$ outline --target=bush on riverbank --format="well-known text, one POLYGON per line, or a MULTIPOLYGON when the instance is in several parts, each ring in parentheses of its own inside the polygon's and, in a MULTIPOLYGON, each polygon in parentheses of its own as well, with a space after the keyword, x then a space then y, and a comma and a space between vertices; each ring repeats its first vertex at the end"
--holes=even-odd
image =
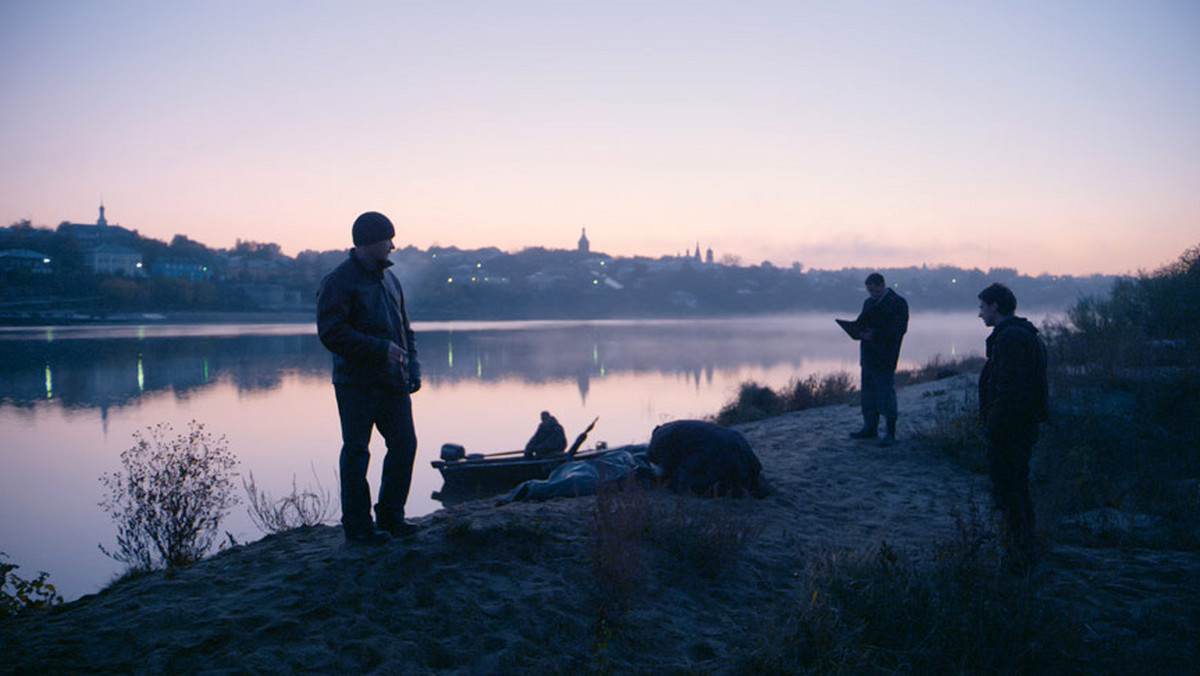
MULTIPOLYGON (((712 420, 718 424, 726 426, 756 421, 790 412, 831 405, 858 403, 858 393, 854 377, 844 371, 828 375, 812 375, 804 379, 794 379, 779 392, 753 382, 742 383, 735 399, 725 405, 712 420)), ((935 356, 932 360, 915 369, 896 372, 896 386, 906 386, 946 378, 965 372, 977 371, 982 366, 982 358, 974 357, 947 361, 935 356)))
POLYGON ((112 551, 100 546, 105 554, 140 571, 181 566, 199 561, 216 543, 220 522, 237 500, 231 479, 236 476, 237 458, 229 451, 227 439, 214 437, 202 424, 192 421, 186 433, 173 436, 170 424, 162 423, 134 434, 135 444, 121 454, 121 469, 100 476, 107 493, 100 504, 117 524, 117 547, 112 551))
POLYGON ((711 419, 718 424, 725 426, 756 421, 794 411, 842 403, 851 403, 857 399, 857 391, 849 374, 840 372, 824 376, 813 375, 803 380, 795 379, 779 392, 753 382, 742 383, 736 398, 724 406, 718 414, 711 419))
POLYGON ((786 674, 800 671, 818 673, 1070 673, 1077 671, 1082 649, 1083 627, 1061 608, 1041 597, 1037 579, 1019 579, 1002 572, 995 540, 988 537, 979 514, 974 511, 959 520, 957 538, 935 545, 927 561, 918 561, 891 548, 885 541, 870 551, 826 551, 808 564, 798 594, 777 622, 771 623, 747 667, 753 673, 786 674))
POLYGON ((5 554, 0 551, 0 617, 16 615, 31 610, 47 608, 64 603, 62 597, 48 580, 48 573, 42 572, 35 578, 27 580, 19 576, 14 572, 20 566, 4 560, 5 554))

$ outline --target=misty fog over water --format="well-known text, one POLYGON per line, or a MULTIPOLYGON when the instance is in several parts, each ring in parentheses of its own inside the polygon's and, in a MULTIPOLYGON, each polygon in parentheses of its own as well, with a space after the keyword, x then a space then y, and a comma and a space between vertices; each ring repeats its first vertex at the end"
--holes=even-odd
MULTIPOLYGON (((313 324, 214 325, 0 328, 0 450, 6 471, 0 474, 0 547, 27 578, 44 569, 67 599, 97 590, 122 569, 98 551, 97 544, 111 545, 116 530, 98 504, 102 495, 99 475, 118 469, 120 453, 132 445, 132 433, 163 421, 182 433, 193 418, 227 440, 245 475, 252 471, 259 486, 280 497, 291 490, 293 475, 301 488, 319 481, 336 501, 335 470, 340 437, 330 373, 330 356, 317 339, 313 324)), ((747 319, 416 323, 425 387, 414 396, 415 421, 420 442, 408 508, 410 516, 424 515, 442 506, 432 497, 442 481, 429 464, 444 442, 462 443, 472 453, 520 449, 535 429, 541 409, 553 411, 572 439, 595 417, 600 418, 585 447, 602 440, 611 445, 646 441, 655 425, 669 420, 713 415, 747 379, 778 388, 795 378, 844 370, 857 377, 857 346, 836 327, 829 314, 747 319)), ((914 313, 901 357, 901 367, 920 365, 936 355, 950 357, 981 353, 987 330, 970 308, 960 313, 914 313)), ((262 537, 238 505, 223 526, 240 543, 262 537)), ((383 444, 377 436, 372 439, 371 488, 376 489, 383 444)))

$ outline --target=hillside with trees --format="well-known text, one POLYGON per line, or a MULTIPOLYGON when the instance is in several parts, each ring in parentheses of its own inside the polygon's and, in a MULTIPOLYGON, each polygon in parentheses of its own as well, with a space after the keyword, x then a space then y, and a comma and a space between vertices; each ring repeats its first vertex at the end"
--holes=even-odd
MULTIPOLYGON (((512 253, 493 248, 434 247, 424 250, 409 246, 392 253, 393 270, 403 280, 412 316, 425 320, 722 316, 795 312, 811 310, 854 312, 863 298, 863 279, 874 269, 806 270, 798 262, 785 269, 771 264, 741 265, 734 259, 708 263, 696 255, 649 257, 611 257, 603 253, 535 247, 512 253)), ((312 311, 321 277, 346 257, 346 251, 304 251, 293 257, 283 254, 278 244, 239 240, 232 249, 214 249, 180 234, 168 243, 117 227, 101 244, 125 258, 124 268, 102 268, 96 252, 102 245, 78 240, 67 223, 53 229, 20 222, 0 230, 0 322, 98 319, 120 313, 312 311)), ((1120 278, 1106 274, 1080 277, 1049 275, 1029 276, 1010 268, 976 269, 923 265, 879 270, 915 310, 961 311, 975 306, 975 294, 990 282, 1001 281, 1012 287, 1027 308, 1064 308, 1080 298, 1106 294, 1120 278)))

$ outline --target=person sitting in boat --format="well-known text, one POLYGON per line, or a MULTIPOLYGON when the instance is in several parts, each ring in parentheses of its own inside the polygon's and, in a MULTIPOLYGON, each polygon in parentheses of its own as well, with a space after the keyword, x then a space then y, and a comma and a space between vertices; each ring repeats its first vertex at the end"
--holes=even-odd
POLYGON ((526 445, 524 451, 524 457, 542 457, 560 454, 564 452, 567 446, 567 441, 563 427, 548 411, 541 411, 541 421, 535 433, 526 445))

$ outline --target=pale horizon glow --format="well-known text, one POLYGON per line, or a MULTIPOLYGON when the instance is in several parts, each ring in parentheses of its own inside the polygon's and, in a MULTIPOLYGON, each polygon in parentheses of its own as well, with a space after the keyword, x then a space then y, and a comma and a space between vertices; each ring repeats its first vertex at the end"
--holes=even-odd
POLYGON ((40 226, 94 222, 102 200, 109 221, 168 242, 177 233, 214 247, 232 247, 237 239, 279 243, 286 253, 345 248, 352 219, 363 210, 382 210, 398 225, 397 245, 571 249, 585 227, 593 249, 617 256, 678 254, 697 246, 750 263, 836 268, 951 264, 978 268, 1011 267, 1029 274, 1120 274, 1161 267, 1200 242, 1200 6, 1186 0, 981 3, 856 1, 646 2, 228 2, 60 2, 0 2, 0 226, 27 219, 40 226))

